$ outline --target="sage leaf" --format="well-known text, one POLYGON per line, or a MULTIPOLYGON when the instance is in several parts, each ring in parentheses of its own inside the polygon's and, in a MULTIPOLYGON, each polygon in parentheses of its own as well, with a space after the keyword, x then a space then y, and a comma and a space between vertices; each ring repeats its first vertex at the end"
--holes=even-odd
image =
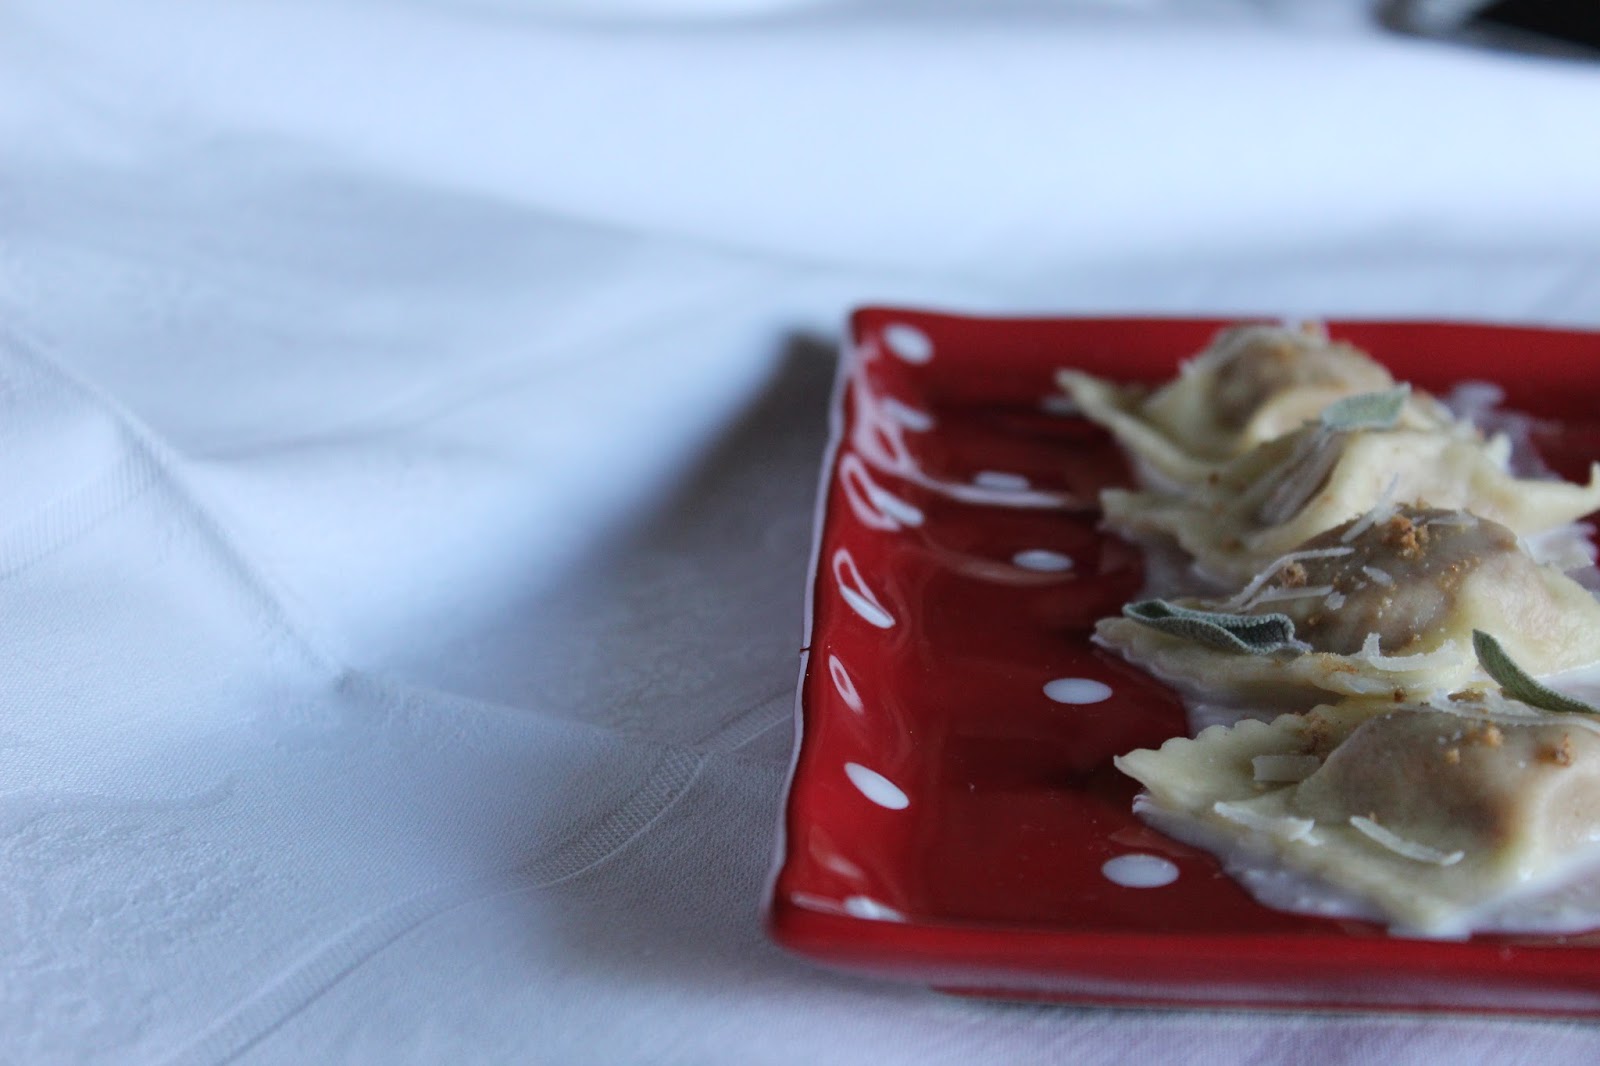
POLYGON ((1306 646, 1295 639, 1293 620, 1281 613, 1259 614, 1232 614, 1187 608, 1158 599, 1126 604, 1122 612, 1125 617, 1170 635, 1230 652, 1263 655, 1285 650, 1302 651, 1306 646))
POLYGON ((1473 645, 1480 665, 1501 687, 1506 696, 1537 708, 1559 712, 1598 714, 1600 710, 1582 701, 1555 691, 1537 681, 1513 661, 1496 638, 1480 630, 1473 630, 1473 645))
POLYGON ((1348 396, 1329 404, 1322 412, 1321 423, 1327 428, 1340 431, 1349 431, 1370 429, 1387 430, 1395 426, 1410 394, 1410 385, 1403 383, 1389 390, 1348 396))

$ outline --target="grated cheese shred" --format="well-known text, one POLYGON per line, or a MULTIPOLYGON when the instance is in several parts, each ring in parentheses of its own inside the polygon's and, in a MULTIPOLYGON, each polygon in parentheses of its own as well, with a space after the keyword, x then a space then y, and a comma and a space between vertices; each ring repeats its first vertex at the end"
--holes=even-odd
POLYGON ((1349 544, 1374 526, 1391 518, 1396 510, 1394 499, 1400 475, 1393 474, 1373 507, 1358 521, 1340 536, 1341 543, 1349 544))
POLYGON ((1289 817, 1276 817, 1264 815, 1241 804, 1218 800, 1213 805, 1214 812, 1225 819, 1248 828, 1277 837, 1285 841, 1301 840, 1310 836, 1315 826, 1314 820, 1289 817))
POLYGON ((1334 591, 1333 585, 1311 587, 1270 589, 1261 591, 1244 605, 1247 608, 1269 603, 1326 596, 1334 591))
POLYGON ((1452 640, 1432 651, 1400 656, 1386 656, 1381 653, 1379 635, 1374 632, 1367 635, 1360 650, 1353 655, 1375 669, 1392 672, 1412 672, 1452 666, 1461 661, 1464 656, 1460 641, 1452 640))
POLYGON ((1371 819, 1360 816, 1352 816, 1349 820, 1350 825, 1365 836, 1392 852, 1415 861, 1450 867, 1464 859, 1464 851, 1446 852, 1399 836, 1371 819))
POLYGON ((1463 511, 1439 515, 1423 520, 1420 524, 1424 526, 1440 526, 1471 527, 1477 525, 1478 517, 1469 512, 1463 511))
POLYGON ((1244 606, 1261 588, 1284 568, 1292 563, 1313 559, 1334 558, 1352 554, 1355 549, 1343 546, 1320 549, 1311 549, 1287 553, 1270 563, 1225 604, 1226 609, 1236 610, 1244 606))

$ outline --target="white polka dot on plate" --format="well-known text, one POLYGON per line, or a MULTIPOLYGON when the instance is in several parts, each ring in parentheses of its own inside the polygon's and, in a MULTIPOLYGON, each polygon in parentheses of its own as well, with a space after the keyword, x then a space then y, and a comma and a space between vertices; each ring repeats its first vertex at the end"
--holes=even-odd
POLYGON ((933 428, 936 423, 934 417, 927 412, 910 406, 893 397, 886 397, 883 401, 884 414, 900 425, 915 432, 925 432, 933 428))
POLYGON ((1104 683, 1093 678, 1055 678, 1044 685, 1043 690, 1046 696, 1056 702, 1066 704, 1089 704, 1101 702, 1112 694, 1112 689, 1104 683))
POLYGON ((901 789, 879 773, 854 762, 847 762, 844 767, 846 774, 858 790, 870 801, 890 810, 901 810, 909 806, 909 799, 901 789))
POLYGON ((1016 553, 1013 557, 1013 563, 1020 568, 1033 571, 1050 573, 1066 571, 1072 568, 1074 564, 1070 557, 1061 553, 1044 549, 1028 549, 1016 553))
POLYGON ((875 627, 886 629, 894 626, 896 621, 867 585, 849 550, 841 547, 834 554, 832 567, 838 589, 847 604, 863 619, 875 627))
POLYGON ((858 714, 864 712, 864 703, 852 679, 841 661, 834 654, 828 656, 828 668, 836 690, 849 708, 858 714))
POLYGON ((1001 491, 1022 491, 1028 489, 1030 484, 1026 477, 1012 473, 988 470, 977 473, 973 478, 973 483, 981 487, 1001 491))
POLYGON ((905 917, 895 909, 864 896, 850 896, 843 901, 843 907, 847 914, 860 918, 887 921, 904 921, 905 917))
POLYGON ((1177 880, 1179 872, 1175 864, 1161 857, 1147 854, 1136 853, 1119 856, 1104 863, 1101 869, 1103 876, 1117 885, 1130 888, 1149 888, 1165 886, 1177 880))
POLYGON ((885 327, 882 334, 884 343, 893 354, 904 361, 915 364, 927 363, 932 358, 934 351, 931 339, 921 330, 914 326, 903 323, 894 323, 885 327))

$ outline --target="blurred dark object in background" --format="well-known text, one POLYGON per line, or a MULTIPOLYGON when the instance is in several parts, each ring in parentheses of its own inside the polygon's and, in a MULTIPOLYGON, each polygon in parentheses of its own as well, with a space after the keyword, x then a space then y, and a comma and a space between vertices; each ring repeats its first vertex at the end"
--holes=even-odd
POLYGON ((1408 33, 1481 46, 1536 54, 1592 60, 1600 57, 1600 0, 1412 0, 1395 0, 1382 8, 1381 19, 1391 28, 1408 33))

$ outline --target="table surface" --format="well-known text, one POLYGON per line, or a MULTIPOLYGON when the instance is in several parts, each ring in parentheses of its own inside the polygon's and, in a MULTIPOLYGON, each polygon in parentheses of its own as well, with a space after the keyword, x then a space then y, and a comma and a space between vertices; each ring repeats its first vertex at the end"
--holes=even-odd
POLYGON ((16 0, 0 13, 0 594, 8 712, 0 718, 1 1060, 24 1062, 1125 1062, 1593 1061, 1593 1025, 1480 1018, 1112 1011, 972 1002, 820 971, 767 943, 758 916, 791 749, 803 588, 835 347, 850 306, 888 302, 978 312, 1347 315, 1600 325, 1600 66, 1475 51, 1383 33, 1362 4, 1280 0, 876 3, 814 0, 229 0, 16 0))

